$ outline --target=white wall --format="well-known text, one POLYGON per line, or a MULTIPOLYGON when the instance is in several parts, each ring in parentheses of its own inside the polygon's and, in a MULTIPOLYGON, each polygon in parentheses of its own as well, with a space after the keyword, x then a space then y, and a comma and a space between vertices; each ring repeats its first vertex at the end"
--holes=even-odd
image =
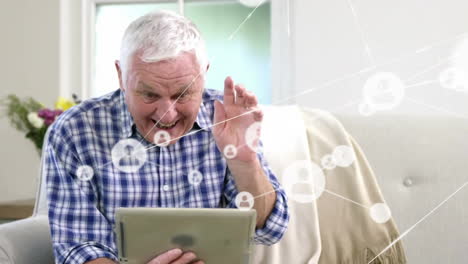
MULTIPOLYGON (((468 32, 468 1, 464 0, 371 0, 328 0, 324 1, 290 0, 292 5, 291 14, 293 27, 292 31, 294 80, 296 84, 292 95, 308 90, 317 90, 297 97, 296 102, 302 105, 326 109, 335 112, 357 112, 357 105, 362 98, 362 88, 368 77, 379 71, 388 71, 396 74, 405 81, 413 75, 426 69, 446 59, 453 51, 460 39, 456 39, 461 33, 468 32), (379 66, 375 70, 345 78, 344 77, 375 65, 379 66), (372 60, 367 54, 360 32, 371 50, 372 60), (357 24, 348 2, 352 3, 356 12, 360 28, 357 24), (327 87, 320 89, 320 85, 332 80, 338 80, 327 87), (420 53, 415 52, 430 45, 436 45, 420 53), (349 102, 355 103, 346 107, 349 102)), ((444 110, 468 115, 468 94, 441 88, 437 82, 429 85, 406 88, 406 96, 401 105, 391 111, 421 114, 444 114, 444 110), (420 104, 410 100, 418 100, 420 104)), ((406 84, 413 84, 428 80, 436 80, 440 71, 451 65, 445 62, 406 84)), ((462 64, 468 65, 468 58, 466 54, 460 60, 462 64)))
MULTIPOLYGON (((19 96, 31 96, 48 106, 52 106, 58 94, 59 48, 59 31, 58 0, 18 0, 10 1, 2 0, 0 11, 0 57, 3 61, 0 65, 0 78, 1 82, 0 97, 13 92, 19 96)), ((34 198, 39 162, 39 156, 32 143, 25 139, 24 135, 12 129, 6 118, 0 118, 0 201, 34 198)))

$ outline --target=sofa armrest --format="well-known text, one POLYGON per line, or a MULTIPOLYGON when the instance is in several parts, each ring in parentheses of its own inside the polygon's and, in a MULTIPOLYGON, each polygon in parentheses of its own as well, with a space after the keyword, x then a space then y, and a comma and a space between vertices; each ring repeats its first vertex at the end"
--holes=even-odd
POLYGON ((54 264, 54 259, 48 221, 47 216, 37 216, 9 223, 0 225, 0 263, 13 264, 29 264, 33 263, 54 264))

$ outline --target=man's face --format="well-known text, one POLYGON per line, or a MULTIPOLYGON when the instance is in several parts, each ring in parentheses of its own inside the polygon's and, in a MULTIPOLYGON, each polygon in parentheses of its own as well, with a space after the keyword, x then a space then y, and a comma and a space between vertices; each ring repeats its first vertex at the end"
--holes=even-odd
MULTIPOLYGON (((194 54, 190 53, 183 53, 174 59, 151 63, 147 63, 140 60, 138 54, 130 59, 128 65, 126 83, 122 82, 121 70, 117 62, 116 64, 119 75, 120 84, 125 93, 125 98, 127 106, 141 135, 145 137, 149 142, 154 142, 154 135, 159 131, 163 130, 168 132, 172 139, 180 137, 189 131, 192 127, 196 119, 202 99, 204 83, 203 77, 199 72, 199 67, 194 54)), ((168 143, 173 145, 177 140, 168 143)))

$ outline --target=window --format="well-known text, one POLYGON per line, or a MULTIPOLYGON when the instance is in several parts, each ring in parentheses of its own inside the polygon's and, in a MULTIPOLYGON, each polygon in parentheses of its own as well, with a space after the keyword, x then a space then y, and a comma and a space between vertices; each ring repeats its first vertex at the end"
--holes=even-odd
MULTIPOLYGON (((236 1, 188 1, 184 6, 184 14, 198 26, 206 42, 208 55, 210 62, 210 69, 207 74, 206 83, 206 88, 222 90, 225 77, 231 75, 236 83, 241 83, 256 94, 261 104, 267 104, 271 102, 272 92, 271 59, 270 4, 266 3, 257 8, 253 14, 240 28, 230 41, 230 37, 254 9, 243 5, 236 1)), ((90 93, 92 97, 102 95, 118 88, 118 80, 114 65, 114 61, 119 58, 120 43, 124 31, 130 22, 142 15, 153 10, 160 9, 179 11, 179 5, 175 2, 167 3, 138 3, 96 4, 95 33, 94 69, 90 93)))

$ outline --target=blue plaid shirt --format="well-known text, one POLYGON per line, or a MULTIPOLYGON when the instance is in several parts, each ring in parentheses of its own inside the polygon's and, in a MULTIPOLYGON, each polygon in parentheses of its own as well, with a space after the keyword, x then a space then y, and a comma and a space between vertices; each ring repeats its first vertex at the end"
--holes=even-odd
MULTIPOLYGON (((85 101, 62 114, 51 128, 48 143, 46 147, 45 168, 47 183, 49 218, 54 251, 57 263, 80 264, 101 257, 109 258, 117 261, 118 254, 113 230, 115 209, 119 207, 195 207, 214 208, 224 206, 235 207, 234 199, 238 192, 233 178, 227 166, 226 161, 216 146, 211 130, 214 111, 214 100, 222 100, 221 92, 205 89, 202 103, 193 128, 202 130, 181 138, 174 144, 167 147, 155 147, 147 149, 147 161, 137 172, 123 172, 113 165, 111 151, 114 145, 123 139, 133 138, 139 141, 146 147, 152 146, 137 132, 130 114, 125 106, 123 93, 119 90, 105 96, 85 101), (94 175, 88 182, 78 179, 76 171, 82 165, 93 167, 94 175), (201 171, 204 180, 196 187, 190 184, 187 177, 189 171, 194 169, 201 171)), ((268 245, 278 242, 286 230, 289 217, 285 193, 267 164, 262 154, 258 154, 265 173, 276 190, 276 203, 263 228, 256 230, 255 237, 256 242, 268 245)))

